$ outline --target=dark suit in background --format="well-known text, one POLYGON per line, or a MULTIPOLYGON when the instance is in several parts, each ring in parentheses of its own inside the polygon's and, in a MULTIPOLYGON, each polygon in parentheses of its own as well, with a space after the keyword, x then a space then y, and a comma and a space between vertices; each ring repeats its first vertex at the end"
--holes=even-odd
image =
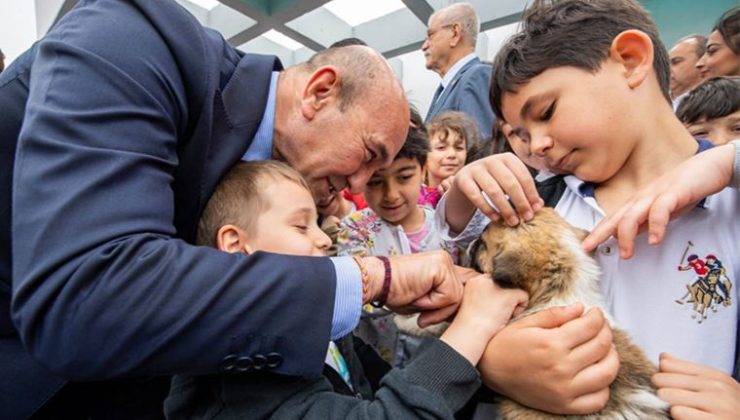
MULTIPOLYGON (((245 368, 246 357, 261 361, 248 368, 291 375, 320 375, 330 336, 335 286, 334 266, 327 258, 291 257, 260 253, 248 257, 192 245, 200 213, 218 180, 244 154, 263 116, 271 72, 282 67, 274 57, 241 54, 170 0, 80 1, 39 44, 0 76, 1 189, 0 250, 0 411, 2 418, 26 418, 68 381, 134 377, 113 394, 124 394, 143 379, 176 373, 211 373, 245 368), (12 324, 8 309, 12 287, 12 324)), ((87 400, 125 418, 125 409, 99 395, 87 400)))
POLYGON ((491 66, 481 62, 477 57, 463 66, 446 87, 437 100, 432 103, 425 119, 425 123, 429 122, 437 115, 446 111, 460 111, 465 113, 475 121, 483 138, 490 138, 492 131, 494 116, 488 98, 491 74, 491 66))

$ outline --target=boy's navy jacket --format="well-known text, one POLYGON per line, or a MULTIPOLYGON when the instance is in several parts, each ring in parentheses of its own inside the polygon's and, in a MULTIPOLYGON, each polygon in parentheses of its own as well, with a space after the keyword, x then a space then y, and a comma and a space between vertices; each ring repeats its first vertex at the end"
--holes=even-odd
POLYGON ((331 329, 335 284, 334 266, 327 258, 291 257, 262 253, 249 257, 192 246, 200 213, 221 176, 243 155, 258 127, 265 108, 271 72, 282 68, 276 57, 240 54, 214 31, 206 29, 173 0, 81 1, 35 46, 0 75, 0 195, 0 412, 4 418, 26 418, 68 380, 103 380, 122 377, 150 377, 180 373, 210 373, 246 367, 246 359, 259 361, 248 368, 297 375, 320 375, 331 329))

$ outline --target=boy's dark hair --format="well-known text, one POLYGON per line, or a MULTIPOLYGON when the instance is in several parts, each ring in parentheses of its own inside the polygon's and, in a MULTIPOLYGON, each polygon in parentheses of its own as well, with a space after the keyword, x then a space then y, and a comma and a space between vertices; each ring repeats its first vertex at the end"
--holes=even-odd
POLYGON ((427 124, 428 133, 430 138, 438 134, 443 141, 452 133, 457 134, 463 141, 466 147, 466 151, 477 145, 483 141, 477 125, 475 121, 465 113, 457 111, 447 111, 438 115, 431 121, 427 124))
POLYGON ((735 54, 740 54, 740 7, 735 7, 728 10, 719 18, 712 31, 718 31, 725 42, 735 54))
POLYGON ((414 105, 410 104, 410 121, 412 128, 420 128, 424 127, 423 119, 422 119, 421 115, 417 109, 414 105))
POLYGON ((309 190, 307 183, 299 173, 284 163, 273 161, 254 161, 250 162, 239 162, 227 172, 220 181, 208 202, 199 220, 195 244, 216 247, 216 236, 219 229, 226 224, 233 224, 248 233, 252 233, 256 221, 260 214, 269 209, 269 201, 265 199, 263 192, 266 185, 275 180, 282 178, 293 182, 309 190))
POLYGON ((465 163, 466 165, 473 162, 492 155, 496 153, 495 150, 498 145, 494 140, 495 136, 491 138, 485 139, 478 143, 470 147, 467 152, 466 157, 465 163))
POLYGON ((423 125, 420 127, 410 127, 405 141, 402 147, 394 159, 405 158, 416 159, 422 167, 425 165, 428 151, 429 151, 429 144, 426 130, 423 125))
POLYGON ((687 94, 681 101, 676 111, 676 115, 683 124, 692 124, 702 120, 710 120, 723 117, 740 110, 740 76, 732 76, 730 77, 716 77, 708 79, 687 94))
POLYGON ((657 29, 646 11, 634 0, 535 0, 532 6, 525 11, 520 31, 508 39, 494 60, 490 93, 490 101, 495 114, 503 119, 501 105, 503 93, 515 93, 518 87, 550 68, 570 66, 593 72, 598 71, 608 56, 612 42, 617 35, 626 30, 635 29, 646 33, 651 39, 654 49, 653 66, 663 95, 670 104, 669 85, 670 68, 667 51, 659 38, 657 29))

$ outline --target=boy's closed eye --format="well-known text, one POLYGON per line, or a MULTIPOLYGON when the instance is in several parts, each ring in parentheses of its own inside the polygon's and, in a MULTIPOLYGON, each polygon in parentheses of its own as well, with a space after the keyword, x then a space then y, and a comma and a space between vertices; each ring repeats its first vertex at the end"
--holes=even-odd
POLYGON ((553 101, 548 105, 540 115, 540 120, 543 121, 549 121, 552 117, 554 113, 556 107, 557 101, 553 101))
POLYGON ((311 221, 316 219, 315 211, 311 209, 307 208, 300 208, 293 213, 288 221, 289 224, 297 229, 302 232, 306 232, 310 229, 311 221))

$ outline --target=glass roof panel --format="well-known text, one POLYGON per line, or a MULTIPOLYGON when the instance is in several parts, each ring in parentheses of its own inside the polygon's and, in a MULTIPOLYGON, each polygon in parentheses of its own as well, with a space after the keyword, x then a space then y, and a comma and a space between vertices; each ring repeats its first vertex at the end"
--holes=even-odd
POLYGON ((356 26, 396 11, 405 8, 404 3, 400 0, 378 0, 368 1, 346 0, 333 0, 326 4, 324 7, 351 26, 356 26))
POLYGON ((209 11, 211 10, 220 4, 219 1, 215 0, 186 0, 192 3, 209 11))
POLYGON ((304 47, 304 46, 296 41, 280 32, 273 29, 268 30, 270 31, 265 32, 262 36, 286 48, 294 51, 304 47))

